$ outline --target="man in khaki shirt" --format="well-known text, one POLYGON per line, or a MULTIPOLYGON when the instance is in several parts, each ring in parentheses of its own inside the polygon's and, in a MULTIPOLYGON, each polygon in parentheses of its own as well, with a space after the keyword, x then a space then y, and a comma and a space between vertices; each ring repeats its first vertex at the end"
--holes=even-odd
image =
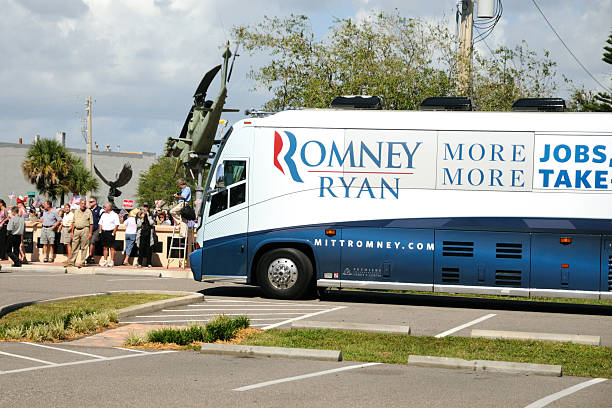
POLYGON ((87 208, 87 201, 84 199, 80 199, 79 207, 74 214, 74 220, 72 224, 70 232, 72 241, 72 254, 68 262, 65 266, 76 266, 77 252, 80 248, 81 256, 81 262, 78 266, 84 266, 87 254, 88 245, 93 233, 93 215, 90 209, 87 208))

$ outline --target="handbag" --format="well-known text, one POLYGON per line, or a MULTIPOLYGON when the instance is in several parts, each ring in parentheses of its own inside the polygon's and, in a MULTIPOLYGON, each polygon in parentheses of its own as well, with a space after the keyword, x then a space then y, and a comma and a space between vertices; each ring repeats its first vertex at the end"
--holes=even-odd
POLYGON ((188 204, 185 204, 183 208, 181 210, 181 217, 186 220, 191 221, 196 219, 194 218, 196 218, 194 209, 188 204))

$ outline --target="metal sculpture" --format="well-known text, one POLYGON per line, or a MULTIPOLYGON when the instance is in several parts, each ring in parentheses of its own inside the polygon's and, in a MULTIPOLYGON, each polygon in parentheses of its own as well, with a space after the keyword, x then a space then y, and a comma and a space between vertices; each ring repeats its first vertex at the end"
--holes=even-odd
MULTIPOLYGON (((238 112, 238 109, 223 109, 227 95, 227 84, 230 80, 234 59, 228 72, 229 61, 232 56, 228 42, 222 55, 224 60, 222 65, 218 65, 206 73, 200 82, 193 96, 194 102, 187 116, 178 138, 171 137, 166 141, 165 156, 170 157, 179 157, 179 163, 197 174, 196 201, 201 202, 203 190, 202 186, 203 182, 202 178, 203 170, 209 157, 215 138, 222 112, 238 112), (207 91, 214 78, 221 69, 221 88, 215 101, 206 100, 207 91)), ((237 48, 233 55, 235 60, 236 54, 237 48)))
POLYGON ((128 163, 123 165, 123 167, 116 180, 111 182, 108 181, 94 165, 94 170, 97 175, 106 185, 110 187, 107 197, 108 200, 112 205, 113 210, 118 210, 114 202, 114 197, 118 197, 123 193, 117 188, 125 186, 131 179, 133 172, 132 173, 131 165, 128 163))

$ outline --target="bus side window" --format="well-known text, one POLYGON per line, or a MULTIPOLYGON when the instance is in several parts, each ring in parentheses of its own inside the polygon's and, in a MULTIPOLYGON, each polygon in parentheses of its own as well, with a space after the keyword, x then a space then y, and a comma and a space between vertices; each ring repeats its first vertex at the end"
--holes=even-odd
POLYGON ((239 185, 230 189, 230 207, 232 207, 236 205, 241 204, 245 202, 246 194, 246 183, 243 183, 239 185))
POLYGON ((246 200, 246 161, 235 160, 224 161, 225 173, 225 181, 230 190, 229 197, 229 208, 244 203, 246 200))
POLYGON ((229 187, 230 186, 246 179, 246 161, 229 160, 224 162, 224 170, 225 186, 229 187))
POLYGON ((209 217, 224 210, 227 209, 228 199, 228 190, 224 190, 214 194, 211 198, 211 203, 209 213, 209 217))
POLYGON ((225 186, 226 188, 212 196, 210 205, 209 216, 216 214, 229 208, 243 203, 246 201, 246 161, 236 160, 228 160, 223 162, 222 166, 220 165, 217 171, 217 186, 225 186), (229 195, 229 207, 228 206, 228 193, 229 195))

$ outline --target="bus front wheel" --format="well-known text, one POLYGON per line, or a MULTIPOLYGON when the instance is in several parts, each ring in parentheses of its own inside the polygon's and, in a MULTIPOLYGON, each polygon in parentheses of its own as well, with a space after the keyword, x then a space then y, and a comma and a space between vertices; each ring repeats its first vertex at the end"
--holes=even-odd
POLYGON ((290 248, 281 248, 272 250, 266 253, 260 258, 257 268, 258 281, 262 289, 267 296, 283 299, 295 299, 300 298, 305 295, 309 288, 309 285, 312 280, 313 272, 312 262, 304 253, 296 249, 290 248))

